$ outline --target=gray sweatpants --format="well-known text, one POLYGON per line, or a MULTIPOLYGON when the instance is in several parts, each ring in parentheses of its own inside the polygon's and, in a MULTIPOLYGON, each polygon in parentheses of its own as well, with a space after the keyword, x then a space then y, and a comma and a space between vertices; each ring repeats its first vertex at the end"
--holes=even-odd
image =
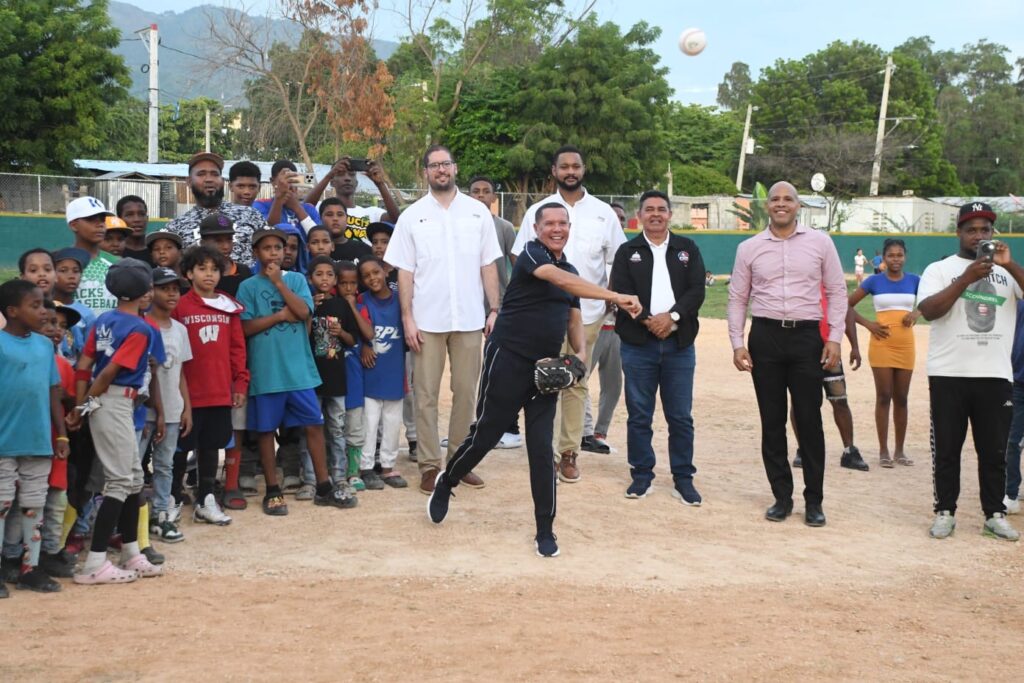
POLYGON ((585 403, 584 436, 592 436, 596 433, 606 435, 610 426, 610 422, 621 396, 623 383, 623 379, 620 349, 620 338, 613 329, 602 329, 598 336, 590 363, 591 377, 597 368, 600 390, 597 424, 593 422, 589 393, 585 403))
MULTIPOLYGON (((26 562, 29 566, 36 566, 38 562, 43 521, 43 509, 46 502, 48 483, 52 460, 52 456, 0 456, 0 539, 5 539, 9 519, 12 533, 19 530, 23 545, 28 554, 26 562), (22 510, 30 511, 28 515, 20 514, 22 510)), ((12 534, 12 539, 18 534, 12 534)))
POLYGON ((100 398, 100 408, 88 415, 97 458, 102 467, 104 480, 103 495, 123 502, 129 495, 142 492, 144 481, 133 418, 134 406, 133 398, 125 395, 126 387, 111 385, 100 398))

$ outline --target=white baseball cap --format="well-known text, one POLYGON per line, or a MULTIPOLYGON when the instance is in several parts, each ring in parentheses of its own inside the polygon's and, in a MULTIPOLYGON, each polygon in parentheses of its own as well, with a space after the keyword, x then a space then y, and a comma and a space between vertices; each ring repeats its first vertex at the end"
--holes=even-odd
POLYGON ((70 202, 66 209, 66 220, 69 225, 73 220, 99 215, 106 215, 113 216, 115 214, 107 209, 101 201, 93 197, 81 197, 70 202))

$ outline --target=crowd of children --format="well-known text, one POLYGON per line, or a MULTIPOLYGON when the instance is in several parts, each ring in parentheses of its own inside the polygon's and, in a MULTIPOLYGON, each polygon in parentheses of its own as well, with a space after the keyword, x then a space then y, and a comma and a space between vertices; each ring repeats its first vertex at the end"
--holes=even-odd
MULTIPOLYGON (((251 234, 253 264, 233 262, 234 224, 225 214, 211 213, 199 224, 199 244, 185 250, 177 232, 148 231, 148 212, 144 200, 132 195, 117 202, 117 216, 92 196, 73 200, 66 210, 74 244, 56 251, 31 249, 19 258, 19 278, 0 285, 0 416, 0 536, 3 540, 0 597, 8 597, 6 584, 39 592, 60 591, 59 577, 81 584, 125 583, 162 574, 165 559, 149 540, 172 544, 186 540, 181 524, 182 507, 191 503, 193 522, 227 526, 257 490, 242 472, 245 450, 256 452, 266 485, 261 510, 271 516, 287 515, 286 492, 325 507, 354 508, 358 491, 408 487, 396 464, 407 388, 406 350, 394 271, 381 258, 394 227, 375 222, 366 230, 372 245, 346 234, 346 208, 335 198, 319 205, 320 224, 297 227, 289 221, 263 227, 251 234), (297 444, 301 486, 280 475, 281 444, 297 444)), ((268 206, 271 217, 317 216, 316 209, 268 206)))

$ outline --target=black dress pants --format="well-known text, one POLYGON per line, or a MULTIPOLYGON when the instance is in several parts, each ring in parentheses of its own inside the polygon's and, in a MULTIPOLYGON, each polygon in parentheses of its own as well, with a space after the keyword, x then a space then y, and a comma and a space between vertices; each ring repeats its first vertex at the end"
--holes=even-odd
POLYGON ((821 415, 823 370, 820 360, 824 345, 817 324, 788 329, 776 324, 753 320, 747 345, 753 363, 752 374, 761 420, 762 459, 775 500, 786 502, 792 499, 794 487, 793 477, 788 457, 787 434, 787 393, 792 400, 799 445, 802 455, 805 503, 821 504, 823 497, 825 446, 821 415))
POLYGON ((537 528, 539 532, 550 532, 556 510, 554 454, 552 446, 557 394, 539 394, 534 383, 534 361, 507 350, 489 340, 485 345, 476 412, 476 420, 464 441, 449 460, 445 471, 447 480, 454 486, 480 463, 486 454, 494 448, 520 409, 525 409, 525 434, 537 528))

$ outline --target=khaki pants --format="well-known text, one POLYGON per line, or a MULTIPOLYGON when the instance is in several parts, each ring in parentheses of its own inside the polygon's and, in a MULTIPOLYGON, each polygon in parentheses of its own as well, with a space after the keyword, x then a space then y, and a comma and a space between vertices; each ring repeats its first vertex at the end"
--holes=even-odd
POLYGON ((477 385, 481 368, 482 331, 441 333, 420 332, 424 341, 415 359, 414 385, 416 416, 416 431, 418 439, 418 464, 420 472, 433 469, 438 470, 445 466, 441 455, 438 422, 438 401, 442 376, 445 368, 446 356, 450 361, 450 387, 452 394, 452 406, 448 429, 448 456, 452 455, 468 434, 474 415, 477 385))
MULTIPOLYGON (((560 425, 555 454, 570 452, 578 453, 583 435, 584 423, 585 403, 588 399, 587 386, 590 371, 593 366, 592 359, 593 351, 603 323, 603 318, 595 322, 584 326, 587 359, 588 375, 572 387, 561 392, 559 404, 560 418, 556 417, 556 423, 560 425)), ((574 353, 567 337, 561 351, 562 355, 574 353)))

